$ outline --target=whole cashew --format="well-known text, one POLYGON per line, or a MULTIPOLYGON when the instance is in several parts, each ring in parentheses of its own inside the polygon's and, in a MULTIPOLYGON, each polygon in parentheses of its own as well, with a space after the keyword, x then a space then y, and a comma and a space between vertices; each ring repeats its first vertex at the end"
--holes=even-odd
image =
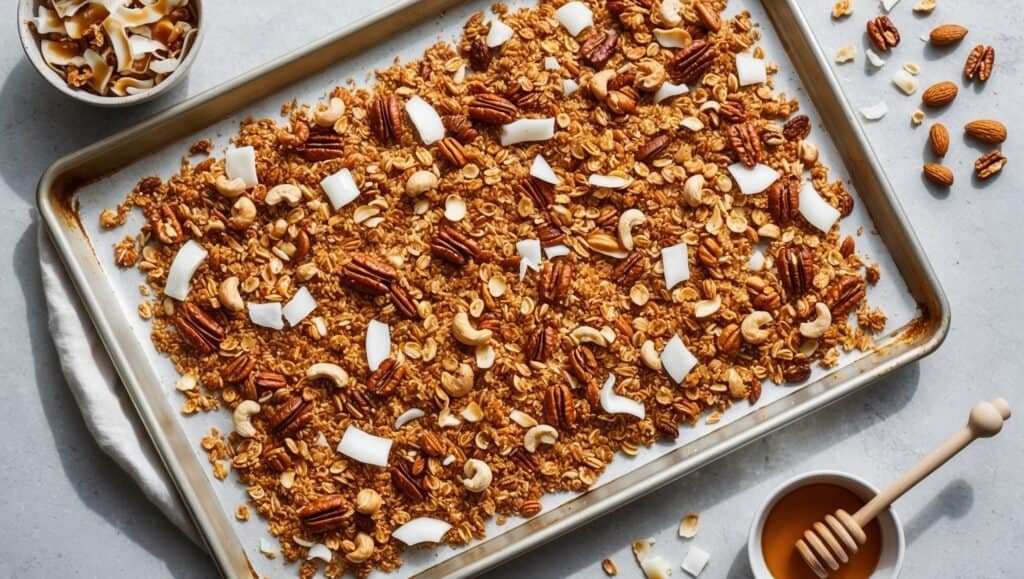
POLYGON ((637 66, 638 71, 637 78, 638 88, 643 91, 650 92, 656 91, 666 81, 666 72, 664 66, 656 60, 650 59, 644 59, 639 62, 637 66))
POLYGON ((326 107, 322 102, 317 108, 313 114, 313 122, 320 126, 332 126, 337 120, 341 118, 345 111, 345 105, 343 100, 337 97, 332 97, 326 107))
POLYGON ((223 175, 219 175, 215 180, 215 187, 220 194, 228 198, 234 198, 238 197, 244 193, 246 189, 245 181, 239 177, 232 179, 228 179, 223 175))
POLYGON ((610 342, 601 331, 593 327, 584 325, 575 329, 570 333, 570 337, 578 343, 593 343, 601 347, 607 347, 610 342))
POLYGON ((346 386, 349 379, 349 375, 344 369, 337 365, 332 363, 315 363, 307 369, 306 376, 308 380, 324 379, 328 379, 333 382, 335 386, 340 388, 346 386))
POLYGON ((482 346, 488 344, 492 338, 493 334, 491 330, 487 329, 479 330, 473 327, 466 312, 459 312, 454 317, 452 324, 452 331, 453 335, 460 343, 471 346, 482 346))
POLYGON ((809 338, 820 338, 827 330, 831 326, 832 320, 831 313, 827 305, 821 302, 815 304, 816 317, 814 320, 800 324, 799 329, 802 336, 809 338))
POLYGON ((233 423, 235 431, 240 436, 244 438, 251 438, 255 436, 257 432, 251 421, 251 417, 259 413, 261 408, 257 402, 250 400, 245 400, 236 407, 233 413, 233 423))
POLYGON ((378 492, 373 489, 365 488, 358 493, 356 499, 356 511, 362 514, 371 515, 378 511, 382 504, 382 498, 378 492))
POLYGON ((631 251, 634 247, 634 241, 632 235, 632 228, 645 223, 645 215, 639 209, 631 208, 622 213, 619 219, 618 226, 618 233, 622 247, 631 251))
POLYGON ((647 340, 642 345, 640 351, 640 357, 644 364, 651 370, 660 371, 663 367, 660 357, 656 349, 653 341, 647 340))
POLYGON ((273 206, 278 204, 284 200, 289 205, 296 205, 302 198, 302 192, 297 185, 290 184, 279 184, 270 189, 265 196, 264 200, 267 205, 273 206))
POLYGON ((705 178, 700 174, 696 174, 689 177, 685 182, 683 188, 683 199, 690 207, 696 207, 701 204, 703 197, 703 188, 705 184, 705 178))
POLYGON ((603 102, 608 96, 608 84, 617 73, 613 70, 607 69, 594 74, 591 78, 588 84, 590 91, 594 97, 603 102))
POLYGON ((358 532, 354 540, 355 549, 346 555, 346 559, 351 562, 357 564, 363 563, 373 555, 375 547, 374 540, 368 535, 362 532, 358 532))
POLYGON ((484 461, 477 459, 468 459, 464 465, 464 473, 468 478, 461 480, 468 491, 476 493, 480 493, 486 490, 490 485, 492 481, 492 472, 490 468, 484 461))
POLYGON ((230 276, 221 283, 218 290, 218 298, 222 306, 233 312, 241 311, 245 307, 244 302, 239 292, 239 279, 235 276, 230 276))
POLYGON ((439 182, 437 176, 430 171, 424 170, 419 170, 412 174, 408 179, 405 186, 405 191, 408 196, 412 197, 416 197, 422 194, 430 191, 436 188, 439 182))
POLYGON ((741 324, 741 336, 748 342, 752 344, 761 344, 768 340, 772 333, 762 328, 773 321, 772 315, 768 312, 764 311, 754 311, 745 318, 741 324))
POLYGON ((463 363, 458 366, 456 375, 446 372, 442 373, 441 380, 441 384, 446 393, 453 397, 461 397, 466 395, 472 390, 474 383, 474 373, 472 368, 469 364, 463 363))
POLYGON ((255 221, 257 211, 254 203, 249 197, 241 196, 232 207, 229 221, 229 225, 235 229, 244 229, 255 221))
POLYGON ((529 429, 524 436, 524 448, 531 453, 535 452, 540 444, 553 445, 558 437, 558 433, 556 429, 550 425, 540 424, 529 429))

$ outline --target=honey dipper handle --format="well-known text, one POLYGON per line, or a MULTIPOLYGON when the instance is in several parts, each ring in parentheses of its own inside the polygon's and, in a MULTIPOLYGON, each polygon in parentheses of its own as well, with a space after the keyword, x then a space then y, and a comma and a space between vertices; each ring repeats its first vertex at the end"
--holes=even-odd
POLYGON ((968 424, 946 440, 937 448, 923 458, 877 495, 853 515, 856 522, 863 527, 873 519, 882 511, 920 481, 937 469, 977 438, 986 438, 996 435, 1001 429, 1004 421, 1010 417, 1011 413, 1008 403, 1001 397, 989 402, 980 402, 971 409, 968 424))

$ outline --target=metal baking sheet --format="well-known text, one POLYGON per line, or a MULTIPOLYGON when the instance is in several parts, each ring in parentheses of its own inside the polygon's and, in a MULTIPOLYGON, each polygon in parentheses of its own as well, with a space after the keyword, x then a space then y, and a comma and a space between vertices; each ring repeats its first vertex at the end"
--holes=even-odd
MULTIPOLYGON (((391 64, 394 57, 417 58, 430 43, 457 38, 466 19, 474 12, 488 10, 491 1, 399 0, 371 17, 168 110, 135 127, 57 161, 45 172, 38 187, 38 206, 64 262, 155 445, 222 572, 228 576, 289 576, 296 568, 260 555, 259 538, 269 537, 261 520, 241 524, 233 518, 236 506, 245 502, 245 488, 232 477, 223 482, 214 479, 198 440, 213 426, 229 432, 231 418, 222 412, 186 417, 178 413, 183 398, 172 387, 178 376, 169 360, 154 350, 149 338, 149 324, 138 316, 140 273, 115 267, 111 244, 142 226, 142 216, 134 213, 126 227, 104 232, 98 225, 99 212, 120 202, 140 178, 154 174, 166 177, 174 173, 192 141, 213 137, 216 151, 222 151, 241 120, 249 116, 279 117, 280 104, 294 99, 312 103, 349 78, 368 84, 373 70, 391 64)), ((834 177, 846 180, 857 201, 856 210, 840 224, 844 232, 857 236, 858 251, 881 267, 881 282, 867 293, 871 304, 885 308, 890 319, 873 352, 846 355, 839 366, 827 373, 817 367, 810 383, 799 387, 766 386, 757 407, 736 404, 718 424, 687 427, 674 444, 660 443, 631 458, 620 454, 588 493, 546 495, 543 514, 528 520, 512 519, 500 527, 490 523, 487 539, 461 548, 416 549, 408 551, 400 575, 419 574, 424 577, 473 576, 614 509, 854 391, 873 380, 934 350, 945 336, 950 321, 946 299, 840 87, 795 0, 732 1, 726 14, 748 9, 763 29, 762 46, 781 71, 775 75, 777 90, 796 96, 814 124, 813 140, 834 177)), ((513 9, 528 2, 508 2, 513 9)))

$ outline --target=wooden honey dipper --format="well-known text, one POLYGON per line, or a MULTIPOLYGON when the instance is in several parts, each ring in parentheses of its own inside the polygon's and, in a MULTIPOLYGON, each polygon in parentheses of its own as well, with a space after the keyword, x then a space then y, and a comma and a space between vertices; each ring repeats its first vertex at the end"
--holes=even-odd
POLYGON ((927 476, 933 472, 976 439, 991 437, 1000 432, 1004 422, 1011 414, 1008 403, 1001 397, 989 402, 980 402, 971 409, 967 425, 954 434, 878 494, 852 516, 842 509, 838 509, 834 515, 827 515, 824 521, 815 523, 812 529, 806 530, 795 546, 805 562, 818 577, 825 579, 842 564, 848 562, 850 555, 856 554, 867 538, 863 528, 893 502, 927 476))

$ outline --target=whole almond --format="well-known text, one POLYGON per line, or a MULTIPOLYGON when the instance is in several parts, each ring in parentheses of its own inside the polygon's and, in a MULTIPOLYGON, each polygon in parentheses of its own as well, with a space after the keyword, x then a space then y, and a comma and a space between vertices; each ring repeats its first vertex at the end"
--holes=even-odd
POLYGON ((944 46, 956 43, 963 39, 968 34, 968 29, 955 24, 943 24, 932 30, 930 34, 930 41, 932 45, 939 46, 944 46))
POLYGON ((933 107, 939 107, 947 105, 955 99, 958 93, 958 88, 954 83, 947 81, 943 81, 930 86, 922 95, 922 101, 926 106, 933 107))
POLYGON ((965 125, 964 129, 967 135, 986 143, 993 144, 998 144, 1004 142, 1007 137, 1007 129, 1001 122, 990 119, 980 119, 969 122, 965 125))
POLYGON ((930 129, 929 134, 929 143, 935 155, 942 157, 948 152, 950 141, 949 133, 945 126, 940 123, 934 123, 930 129))
POLYGON ((943 165, 932 163, 928 163, 923 166, 923 173, 929 180, 938 185, 945 187, 951 187, 954 181, 954 175, 951 169, 943 165))

